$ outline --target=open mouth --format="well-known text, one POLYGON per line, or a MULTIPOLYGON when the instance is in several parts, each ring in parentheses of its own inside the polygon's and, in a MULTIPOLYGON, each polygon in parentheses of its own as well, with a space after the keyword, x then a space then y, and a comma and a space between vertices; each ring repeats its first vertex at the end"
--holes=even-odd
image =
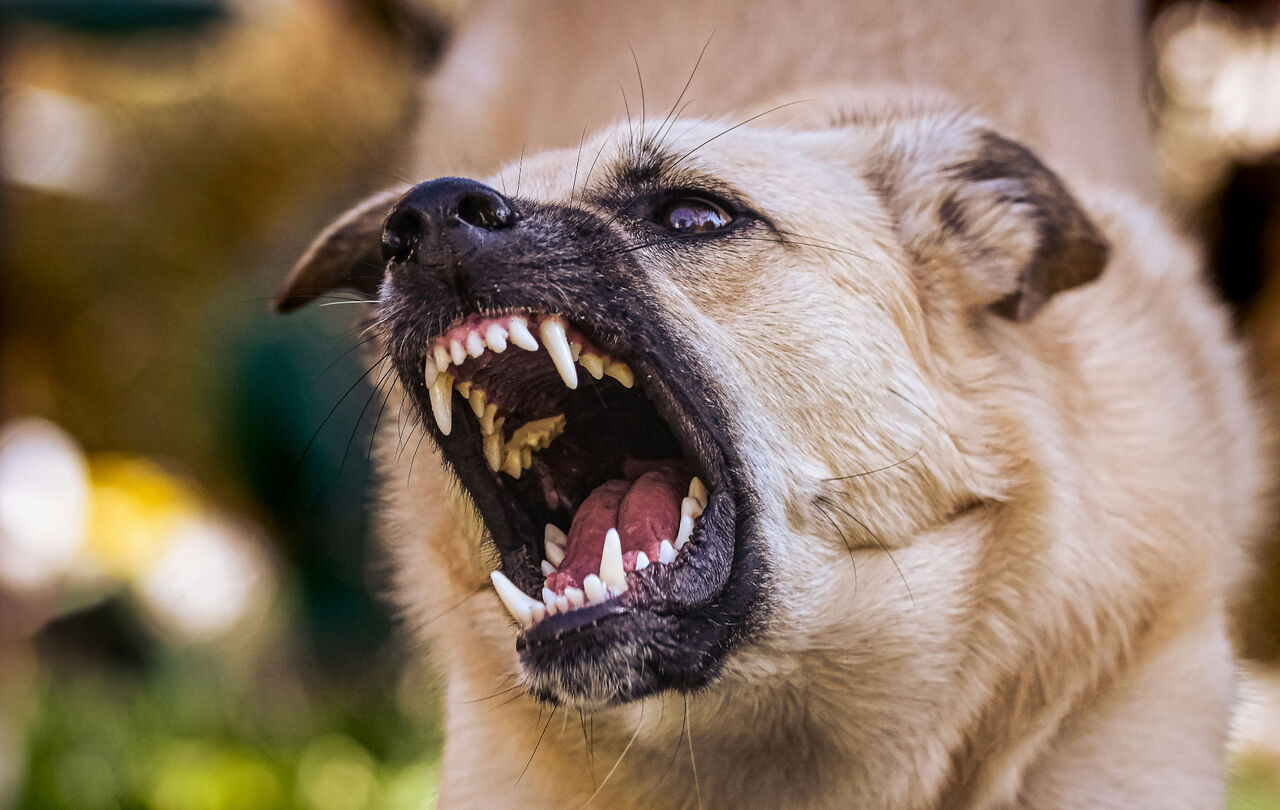
POLYGON ((524 537, 494 537, 499 549, 519 549, 523 554, 503 554, 503 569, 492 573, 493 584, 504 605, 526 634, 541 630, 552 635, 579 626, 582 612, 594 607, 670 609, 671 583, 683 558, 698 546, 702 516, 713 496, 703 479, 715 474, 716 464, 685 450, 668 420, 687 430, 695 417, 680 411, 664 418, 625 359, 597 343, 560 315, 522 312, 495 316, 474 314, 455 322, 428 342, 423 365, 432 416, 442 436, 441 444, 450 459, 483 457, 486 474, 464 480, 492 534, 513 530, 524 537))

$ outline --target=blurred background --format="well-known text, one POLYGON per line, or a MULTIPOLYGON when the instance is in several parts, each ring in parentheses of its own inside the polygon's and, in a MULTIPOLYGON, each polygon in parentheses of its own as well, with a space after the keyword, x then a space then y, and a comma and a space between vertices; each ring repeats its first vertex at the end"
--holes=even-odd
MULTIPOLYGON (((439 750, 438 680, 379 597, 386 587, 366 516, 370 428, 385 414, 357 350, 363 310, 334 301, 283 319, 269 314, 270 295, 311 236, 357 196, 408 179, 398 175, 415 110, 416 77, 439 55, 462 0, 10 0, 0 8, 0 739, 0 807, 46 810, 292 808, 335 810, 432 808, 439 750)), ((1232 303, 1264 380, 1280 377, 1280 1, 1227 3, 1152 2, 1150 107, 1165 167, 1168 209, 1207 246, 1214 281, 1232 303)), ((1264 574, 1244 600, 1239 625, 1249 676, 1233 754, 1232 808, 1280 808, 1280 541, 1263 548, 1264 574)))

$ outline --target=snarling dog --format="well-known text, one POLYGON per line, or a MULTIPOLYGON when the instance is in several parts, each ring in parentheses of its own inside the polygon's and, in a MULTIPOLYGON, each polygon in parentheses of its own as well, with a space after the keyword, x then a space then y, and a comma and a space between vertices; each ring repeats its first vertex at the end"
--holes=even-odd
POLYGON ((443 805, 473 807, 993 807, 1220 807, 1233 670, 1223 611, 1260 511, 1259 427, 1225 316, 1200 283, 1194 256, 1151 212, 1125 195, 1063 180, 1008 133, 947 102, 825 93, 822 106, 741 125, 659 119, 608 128, 577 149, 529 156, 486 182, 447 177, 375 197, 329 228, 301 261, 280 301, 288 309, 340 286, 378 297, 375 325, 408 406, 440 454, 438 470, 385 446, 387 538, 397 558, 401 596, 431 634, 449 686, 443 805))

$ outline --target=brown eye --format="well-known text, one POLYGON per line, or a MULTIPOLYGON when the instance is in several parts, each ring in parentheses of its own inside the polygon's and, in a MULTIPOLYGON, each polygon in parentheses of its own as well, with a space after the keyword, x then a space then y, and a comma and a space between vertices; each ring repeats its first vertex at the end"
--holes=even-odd
POLYGON ((659 224, 674 232, 685 234, 707 233, 726 226, 732 218, 719 206, 707 200, 694 198, 683 198, 667 204, 658 219, 659 224))

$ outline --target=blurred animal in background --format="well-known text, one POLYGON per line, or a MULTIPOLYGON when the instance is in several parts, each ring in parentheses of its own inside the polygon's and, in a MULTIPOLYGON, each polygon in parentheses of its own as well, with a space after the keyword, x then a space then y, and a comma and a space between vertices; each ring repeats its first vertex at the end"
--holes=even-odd
POLYGON ((1260 428, 1225 313, 1204 288, 1193 254, 1140 199, 1156 187, 1141 104, 1137 4, 1021 5, 919 1, 893 5, 822 3, 481 4, 468 13, 427 89, 416 171, 429 181, 372 196, 326 229, 299 263, 278 302, 287 310, 344 287, 380 301, 370 326, 404 412, 442 463, 414 457, 415 433, 389 424, 380 436, 385 533, 405 614, 431 639, 448 683, 443 807, 668 807, 1220 807, 1234 673, 1225 612, 1260 520, 1260 428))

